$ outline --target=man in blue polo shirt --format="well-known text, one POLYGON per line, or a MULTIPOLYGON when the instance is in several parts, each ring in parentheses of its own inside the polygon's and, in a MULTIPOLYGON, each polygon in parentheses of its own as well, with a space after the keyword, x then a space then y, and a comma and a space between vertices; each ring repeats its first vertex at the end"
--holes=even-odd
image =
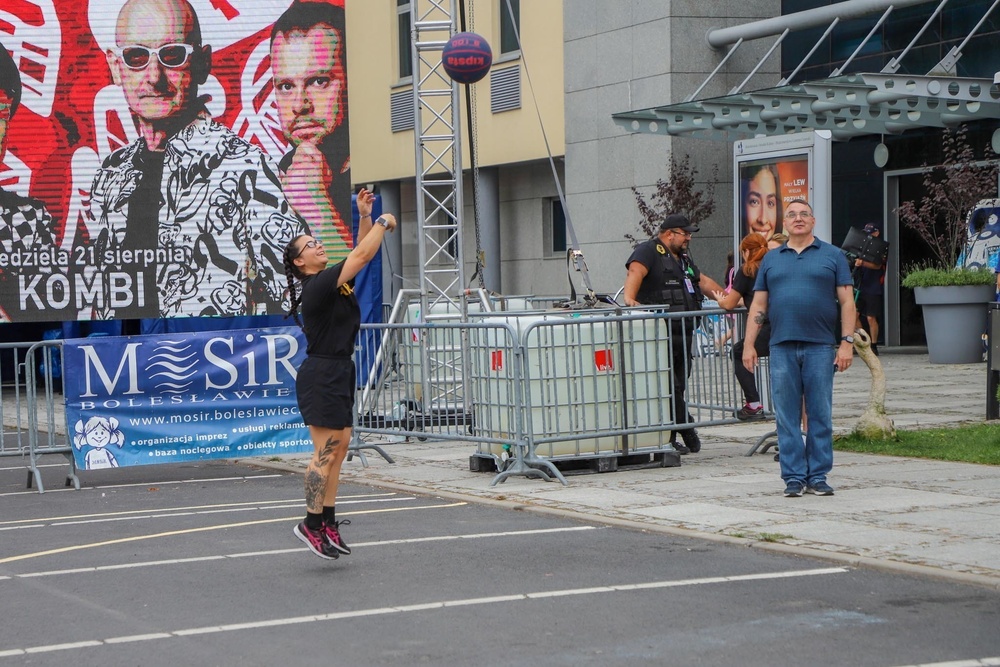
POLYGON ((784 209, 784 231, 789 237, 787 244, 764 255, 755 284, 755 297, 749 311, 743 357, 744 367, 753 372, 758 361, 754 344, 762 322, 769 321, 771 326, 770 355, 771 384, 775 408, 782 479, 786 483, 785 497, 800 497, 804 491, 818 495, 833 495, 834 491, 826 481, 833 464, 832 430, 832 400, 834 371, 846 371, 853 359, 853 331, 856 320, 852 278, 846 257, 838 248, 814 237, 815 219, 810 205, 804 200, 794 199, 784 209), (809 419, 808 432, 804 440, 800 427, 803 398, 809 419))

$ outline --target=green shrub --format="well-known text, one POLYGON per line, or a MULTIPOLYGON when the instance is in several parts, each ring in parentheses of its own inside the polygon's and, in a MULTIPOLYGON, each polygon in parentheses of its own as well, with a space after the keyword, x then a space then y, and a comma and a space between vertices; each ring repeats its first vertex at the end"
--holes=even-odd
POLYGON ((954 268, 950 269, 932 268, 923 268, 909 271, 902 281, 902 286, 908 288, 946 286, 981 285, 996 285, 996 276, 992 270, 984 269, 954 268))

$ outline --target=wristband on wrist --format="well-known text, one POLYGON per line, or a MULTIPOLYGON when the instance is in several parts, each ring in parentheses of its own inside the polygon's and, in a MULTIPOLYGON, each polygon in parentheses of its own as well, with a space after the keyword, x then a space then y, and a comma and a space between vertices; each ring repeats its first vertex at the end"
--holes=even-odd
POLYGON ((372 217, 371 214, 360 215, 360 219, 370 218, 372 217))

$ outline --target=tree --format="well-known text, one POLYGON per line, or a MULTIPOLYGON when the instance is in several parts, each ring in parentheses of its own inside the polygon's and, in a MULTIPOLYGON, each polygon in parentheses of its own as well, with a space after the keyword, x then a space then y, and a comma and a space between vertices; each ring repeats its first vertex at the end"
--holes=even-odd
POLYGON ((968 142, 967 129, 964 125, 957 129, 944 132, 942 138, 943 162, 939 167, 924 167, 922 183, 925 193, 918 204, 913 201, 903 202, 896 211, 904 225, 919 234, 931 249, 938 268, 949 269, 954 268, 966 242, 968 213, 979 200, 995 196, 997 189, 998 169, 994 154, 988 150, 987 158, 994 158, 990 163, 977 163, 975 152, 968 142))
POLYGON ((715 208, 714 194, 718 179, 718 167, 714 165, 704 191, 696 189, 698 170, 690 165, 690 156, 686 154, 679 160, 671 155, 666 177, 656 180, 656 190, 647 201, 635 186, 631 187, 641 216, 638 226, 638 236, 628 233, 623 236, 635 246, 658 234, 660 224, 667 215, 674 213, 683 213, 694 223, 699 223, 711 216, 715 208))

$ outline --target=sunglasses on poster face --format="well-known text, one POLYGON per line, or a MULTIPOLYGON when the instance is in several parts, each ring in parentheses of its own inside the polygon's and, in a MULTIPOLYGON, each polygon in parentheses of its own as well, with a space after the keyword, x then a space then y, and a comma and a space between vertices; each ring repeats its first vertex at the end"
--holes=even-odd
POLYGON ((191 45, 182 43, 171 43, 152 49, 148 47, 137 45, 129 45, 114 50, 127 68, 134 70, 146 69, 154 53, 162 66, 173 69, 180 68, 186 65, 195 48, 191 45))

